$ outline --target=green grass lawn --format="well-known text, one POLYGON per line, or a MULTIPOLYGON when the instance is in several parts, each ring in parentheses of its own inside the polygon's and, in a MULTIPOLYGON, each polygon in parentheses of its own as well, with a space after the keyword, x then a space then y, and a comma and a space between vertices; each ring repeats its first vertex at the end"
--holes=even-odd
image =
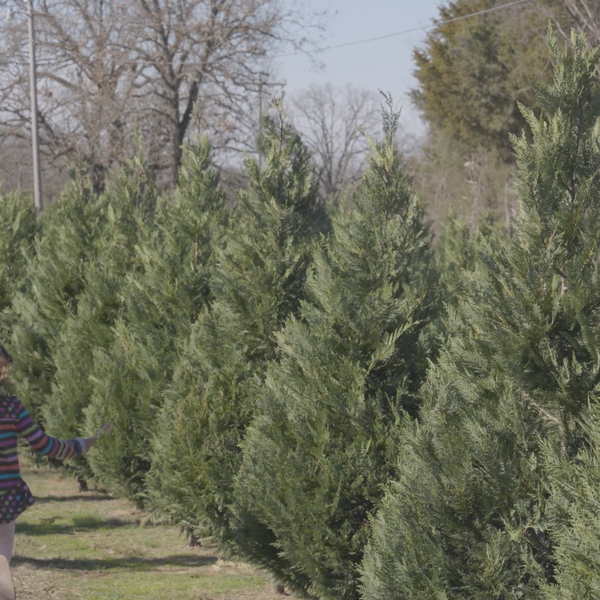
POLYGON ((129 501, 116 500, 97 491, 79 492, 77 483, 69 478, 61 478, 58 473, 47 468, 37 468, 25 462, 22 466, 23 476, 32 490, 37 503, 17 519, 17 536, 12 565, 13 577, 19 600, 274 600, 282 598, 269 583, 267 577, 244 564, 219 558, 213 547, 188 547, 182 535, 174 528, 152 524, 145 513, 138 511, 129 501))

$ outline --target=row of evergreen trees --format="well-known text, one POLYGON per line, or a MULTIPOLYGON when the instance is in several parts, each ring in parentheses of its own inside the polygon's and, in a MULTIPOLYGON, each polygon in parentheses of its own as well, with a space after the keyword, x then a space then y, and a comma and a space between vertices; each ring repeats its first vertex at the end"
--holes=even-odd
POLYGON ((373 142, 367 171, 352 198, 352 209, 323 206, 318 197, 318 179, 303 141, 277 111, 267 119, 258 147, 264 160, 246 159, 249 186, 229 212, 207 142, 186 151, 178 189, 169 198, 157 194, 141 160, 131 160, 99 197, 87 184, 75 182, 37 221, 30 201, 16 195, 0 199, 0 327, 14 357, 14 387, 53 434, 65 437, 90 433, 106 420, 115 423, 115 433, 70 467, 84 480, 92 476, 113 492, 158 512, 198 539, 206 538, 270 572, 280 587, 304 596, 334 600, 515 599, 563 600, 600 597, 600 404, 600 91, 595 77, 600 51, 588 49, 584 37, 574 37, 571 50, 563 53, 549 40, 555 75, 552 85, 535 87, 541 115, 522 109, 532 135, 513 140, 518 166, 516 190, 521 207, 513 238, 486 226, 471 238, 463 224, 451 220, 434 248, 419 200, 414 196, 393 139, 399 118, 387 98, 382 140, 373 142))

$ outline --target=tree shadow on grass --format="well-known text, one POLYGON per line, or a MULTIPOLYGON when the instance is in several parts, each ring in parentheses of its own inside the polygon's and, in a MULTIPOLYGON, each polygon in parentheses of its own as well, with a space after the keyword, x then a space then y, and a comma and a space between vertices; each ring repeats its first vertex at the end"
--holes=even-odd
POLYGON ((86 494, 80 494, 68 496, 51 496, 53 495, 38 497, 40 496, 35 496, 35 503, 38 504, 64 502, 95 501, 93 502, 114 500, 116 499, 107 494, 91 493, 86 494))
POLYGON ((130 527, 138 526, 135 522, 117 519, 104 519, 96 517, 92 515, 82 515, 84 516, 64 517, 66 518, 57 517, 46 519, 41 519, 39 523, 17 522, 16 529, 17 534, 21 534, 31 536, 35 536, 61 534, 67 534, 71 535, 82 532, 87 532, 102 529, 116 529, 129 526, 130 527), (66 520, 70 521, 67 523, 63 522, 66 520))
POLYGON ((162 567, 169 567, 190 568, 208 566, 216 563, 218 559, 216 556, 176 555, 159 558, 144 558, 136 556, 128 556, 120 558, 96 559, 69 559, 61 558, 39 559, 17 555, 12 557, 11 566, 27 565, 37 568, 51 570, 103 571, 107 570, 148 571, 162 567))

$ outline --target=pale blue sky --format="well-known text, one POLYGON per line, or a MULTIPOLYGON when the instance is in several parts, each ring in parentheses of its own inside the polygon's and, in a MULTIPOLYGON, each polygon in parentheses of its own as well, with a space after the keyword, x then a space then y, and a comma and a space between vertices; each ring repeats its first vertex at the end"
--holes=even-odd
MULTIPOLYGON (((279 60, 279 74, 286 81, 289 92, 308 86, 313 82, 331 82, 337 85, 349 83, 376 91, 380 89, 392 93, 393 97, 403 107, 402 114, 403 127, 414 132, 420 128, 417 123, 418 117, 405 95, 414 85, 412 51, 423 39, 426 32, 420 31, 378 41, 326 51, 318 56, 325 65, 323 70, 315 70, 308 59, 302 56, 287 57, 279 60)), ((340 44, 430 25, 433 18, 438 16, 438 6, 446 2, 438 0, 313 0, 313 5, 318 8, 326 8, 335 14, 328 19, 326 40, 322 44, 326 46, 340 44)))

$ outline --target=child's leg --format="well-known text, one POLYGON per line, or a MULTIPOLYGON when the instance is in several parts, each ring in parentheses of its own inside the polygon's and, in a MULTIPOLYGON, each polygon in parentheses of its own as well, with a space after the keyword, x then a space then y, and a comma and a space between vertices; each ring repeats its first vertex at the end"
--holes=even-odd
POLYGON ((8 562, 5 556, 0 555, 0 600, 16 600, 16 597, 9 567, 8 562))
POLYGON ((0 524, 0 600, 16 600, 9 565, 11 558, 14 543, 15 529, 15 520, 7 524, 0 524))
POLYGON ((11 521, 10 523, 4 524, 0 524, 0 556, 4 556, 10 564, 14 543, 15 531, 15 521, 11 521))

